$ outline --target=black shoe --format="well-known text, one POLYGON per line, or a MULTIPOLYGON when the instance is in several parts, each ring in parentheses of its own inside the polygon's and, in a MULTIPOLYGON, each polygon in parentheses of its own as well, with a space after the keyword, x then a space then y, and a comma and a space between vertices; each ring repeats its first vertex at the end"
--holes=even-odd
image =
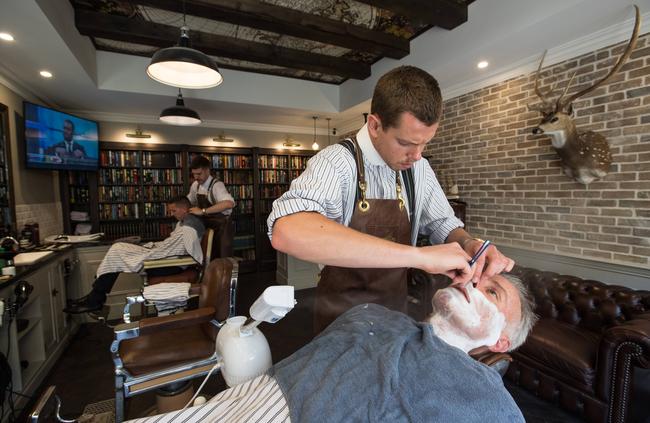
POLYGON ((71 314, 81 314, 85 313, 94 312, 102 309, 103 305, 102 304, 98 304, 93 305, 86 302, 81 303, 72 304, 63 309, 63 312, 71 314))

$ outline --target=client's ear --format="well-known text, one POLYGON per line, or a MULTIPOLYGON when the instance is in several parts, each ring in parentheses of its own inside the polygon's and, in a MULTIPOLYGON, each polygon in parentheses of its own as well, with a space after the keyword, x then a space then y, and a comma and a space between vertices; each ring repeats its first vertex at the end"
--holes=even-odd
POLYGON ((510 342, 509 338, 505 335, 501 335, 497 342, 493 345, 489 347, 488 347, 490 351, 495 352, 505 352, 509 350, 510 346, 510 342))

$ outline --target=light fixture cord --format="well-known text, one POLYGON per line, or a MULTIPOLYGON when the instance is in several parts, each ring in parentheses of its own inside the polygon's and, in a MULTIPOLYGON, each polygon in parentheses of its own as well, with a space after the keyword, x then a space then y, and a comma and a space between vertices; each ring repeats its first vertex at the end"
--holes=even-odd
POLYGON ((327 126, 328 146, 330 146, 330 122, 331 118, 327 118, 327 126))
POLYGON ((183 16, 183 26, 186 26, 186 2, 187 1, 183 0, 182 4, 183 16))
POLYGON ((316 123, 317 117, 315 116, 313 116, 314 124, 314 144, 316 141, 316 123))

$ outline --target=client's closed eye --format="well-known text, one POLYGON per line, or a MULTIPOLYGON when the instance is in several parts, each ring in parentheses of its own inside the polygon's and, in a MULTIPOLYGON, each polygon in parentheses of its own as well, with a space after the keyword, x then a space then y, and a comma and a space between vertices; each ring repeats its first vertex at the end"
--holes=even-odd
POLYGON ((491 295, 496 299, 498 299, 498 294, 496 290, 492 288, 487 288, 486 291, 487 292, 491 295))

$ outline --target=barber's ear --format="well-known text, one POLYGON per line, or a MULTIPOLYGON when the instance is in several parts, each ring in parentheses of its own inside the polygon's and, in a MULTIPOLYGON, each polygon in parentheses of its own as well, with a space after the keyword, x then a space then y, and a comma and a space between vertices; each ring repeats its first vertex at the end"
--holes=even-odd
POLYGON ((510 341, 508 337, 504 335, 502 335, 497 342, 493 345, 489 347, 489 350, 493 352, 505 352, 509 350, 510 346, 510 341))
POLYGON ((379 130, 381 130, 382 126, 378 116, 374 114, 369 114, 371 115, 368 115, 367 125, 369 133, 371 137, 376 138, 378 135, 379 130))

